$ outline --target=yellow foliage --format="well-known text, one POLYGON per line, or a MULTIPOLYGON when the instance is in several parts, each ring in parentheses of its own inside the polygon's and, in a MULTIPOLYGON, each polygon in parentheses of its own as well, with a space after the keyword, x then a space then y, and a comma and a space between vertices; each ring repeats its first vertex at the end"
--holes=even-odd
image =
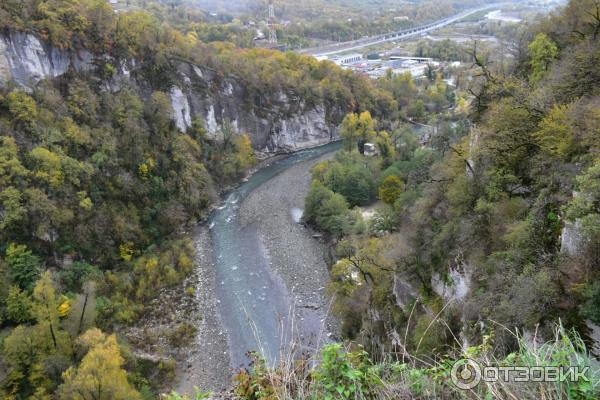
POLYGON ((71 142, 78 145, 83 145, 90 144, 92 140, 90 134, 85 130, 79 127, 72 119, 67 117, 62 121, 61 125, 61 129, 67 139, 71 142))
POLYGON ((34 99, 24 92, 22 91, 13 91, 7 97, 9 110, 16 120, 28 123, 34 122, 37 117, 38 113, 37 105, 34 99))
POLYGON ((400 178, 394 175, 386 177, 379 189, 379 198, 384 202, 389 205, 393 205, 402 193, 404 190, 404 184, 400 178))
POLYGON ((562 160, 568 160, 572 154, 576 151, 577 147, 575 135, 569 123, 568 110, 568 106, 555 106, 547 116, 540 122, 540 130, 534 135, 539 142, 541 147, 548 152, 558 157, 562 160))
POLYGON ((149 178, 150 174, 154 169, 156 167, 156 163, 154 159, 150 158, 149 157, 146 161, 138 166, 138 173, 141 178, 145 180, 149 178))
POLYGON ((311 170, 311 174, 312 172, 313 179, 316 179, 322 182, 324 182, 325 175, 329 169, 330 163, 329 159, 324 161, 319 163, 317 163, 311 170))
POLYGON ((193 264, 193 263, 192 259, 185 254, 180 254, 179 258, 178 259, 178 264, 179 268, 182 272, 186 272, 186 273, 192 270, 193 264))
POLYGON ((179 280, 179 276, 176 270, 171 266, 167 266, 165 269, 165 279, 168 285, 175 285, 179 280))
POLYGON ((153 277, 155 276, 157 271, 158 271, 159 263, 158 259, 155 257, 151 257, 146 263, 146 272, 149 276, 153 277))
POLYGON ((30 156, 36 161, 37 167, 35 172, 35 176, 49 183, 53 187, 57 188, 63 185, 64 179, 64 175, 62 169, 62 165, 60 156, 45 148, 37 147, 31 151, 30 156))
POLYGON ((126 242, 128 243, 124 243, 119 246, 119 250, 120 258, 125 261, 131 261, 135 252, 134 243, 132 242, 126 242))
POLYGON ((124 362, 115 335, 106 336, 99 330, 95 328, 87 331, 78 341, 90 349, 77 368, 72 367, 63 373, 64 384, 60 388, 60 398, 67 400, 136 400, 141 399, 140 394, 132 387, 127 378, 127 373, 123 368, 124 362))
POLYGON ((196 46, 198 43, 199 42, 198 35, 196 32, 192 31, 187 33, 186 38, 190 45, 192 46, 196 46))
POLYGON ((246 134, 238 136, 235 140, 235 145, 237 152, 237 156, 240 166, 244 171, 256 164, 256 160, 254 151, 250 137, 246 134))
POLYGON ((62 302, 58 308, 59 315, 60 317, 64 317, 68 316, 71 310, 71 306, 72 304, 71 299, 70 299, 63 295, 62 297, 61 295, 61 300, 62 302))
POLYGON ((92 200, 88 197, 86 191, 82 191, 77 193, 80 200, 79 205, 83 210, 89 211, 93 208, 93 204, 92 200))

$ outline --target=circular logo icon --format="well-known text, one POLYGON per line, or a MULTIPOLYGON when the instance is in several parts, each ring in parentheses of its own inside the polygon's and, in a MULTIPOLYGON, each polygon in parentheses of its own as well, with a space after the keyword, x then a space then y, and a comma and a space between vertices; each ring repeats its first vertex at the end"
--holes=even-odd
POLYGON ((471 359, 463 359, 456 362, 453 367, 451 373, 451 377, 452 381, 459 389, 468 390, 472 389, 478 385, 482 378, 482 373, 480 365, 475 361, 471 359))

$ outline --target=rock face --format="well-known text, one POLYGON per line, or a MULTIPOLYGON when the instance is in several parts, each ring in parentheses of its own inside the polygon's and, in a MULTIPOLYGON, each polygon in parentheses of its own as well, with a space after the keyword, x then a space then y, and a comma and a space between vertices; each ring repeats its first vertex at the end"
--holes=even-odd
MULTIPOLYGON (((268 153, 288 152, 324 144, 338 138, 338 127, 326 123, 326 111, 323 105, 306 106, 301 99, 291 97, 284 93, 260 95, 251 92, 241 80, 223 76, 216 71, 179 61, 172 72, 174 77, 170 89, 160 88, 170 96, 174 114, 174 121, 177 127, 184 132, 191 127, 195 116, 203 117, 210 138, 223 139, 223 126, 228 125, 238 132, 250 134, 255 149, 268 153)), ((31 88, 41 80, 60 76, 71 69, 81 72, 94 72, 94 56, 86 50, 68 51, 54 48, 31 34, 13 31, 0 35, 0 87, 12 81, 22 87, 31 88)), ((113 64, 121 66, 114 78, 106 84, 106 90, 117 91, 129 82, 142 89, 142 96, 148 98, 155 89, 137 73, 135 60, 117 62, 113 60, 113 64)))
POLYGON ((0 35, 0 85, 5 85, 12 80, 22 86, 30 86, 42 79, 56 77, 66 73, 72 67, 77 70, 88 70, 92 68, 92 54, 84 50, 76 52, 60 50, 42 42, 34 35, 20 32, 11 32, 0 35))
POLYGON ((170 94, 172 106, 174 111, 174 116, 177 127, 182 131, 186 131, 192 125, 191 114, 189 103, 187 97, 183 93, 179 87, 173 87, 170 94))
POLYGON ((237 131, 249 134, 256 149, 266 152, 289 152, 328 143, 338 138, 338 127, 327 125, 325 108, 321 105, 310 107, 305 106, 301 99, 290 99, 285 93, 275 93, 266 98, 253 96, 243 83, 233 78, 222 78, 214 71, 182 62, 177 69, 177 84, 171 88, 170 93, 177 126, 183 131, 187 130, 196 116, 204 118, 209 137, 219 140, 223 139, 222 127, 228 123, 237 131))
POLYGON ((600 326, 599 326, 595 324, 591 321, 586 321, 587 326, 590 332, 590 338, 592 341, 592 346, 590 350, 592 351, 594 355, 599 356, 600 356, 600 326))
POLYGON ((570 256, 577 256, 580 252, 582 246, 585 239, 583 233, 583 228, 581 220, 577 220, 574 222, 566 221, 561 235, 561 252, 565 253, 570 256))
POLYGON ((471 285, 472 268, 466 263, 460 263, 457 268, 451 268, 448 272, 448 278, 449 282, 444 281, 439 274, 434 274, 432 277, 432 289, 447 302, 452 300, 463 301, 469 293, 471 285))

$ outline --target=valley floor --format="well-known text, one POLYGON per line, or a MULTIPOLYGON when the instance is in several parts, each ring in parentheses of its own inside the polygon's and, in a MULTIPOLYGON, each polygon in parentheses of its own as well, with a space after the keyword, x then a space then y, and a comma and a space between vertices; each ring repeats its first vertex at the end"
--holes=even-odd
MULTIPOLYGON (((310 187, 312 166, 325 159, 333 157, 334 153, 329 153, 320 157, 296 164, 273 178, 255 190, 242 202, 239 212, 239 221, 242 226, 253 226, 258 233, 273 273, 282 280, 290 294, 290 304, 294 304, 294 337, 309 352, 336 335, 337 325, 333 317, 329 316, 329 304, 325 291, 329 276, 327 265, 328 247, 313 237, 311 231, 297 221, 304 206, 304 199, 310 187)), ((230 366, 226 331, 221 323, 216 293, 214 254, 208 227, 202 226, 194 233, 197 250, 198 278, 197 301, 202 314, 196 341, 190 351, 186 361, 181 363, 178 373, 180 381, 177 388, 179 393, 192 393, 195 385, 202 390, 222 391, 228 387, 233 374, 230 366)))

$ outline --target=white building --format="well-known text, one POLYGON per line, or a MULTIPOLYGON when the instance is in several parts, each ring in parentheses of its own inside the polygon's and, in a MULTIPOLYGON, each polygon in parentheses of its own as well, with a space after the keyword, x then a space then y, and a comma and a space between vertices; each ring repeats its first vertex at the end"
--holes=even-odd
POLYGON ((351 54, 339 57, 333 61, 338 65, 345 65, 357 63, 362 62, 363 58, 362 54, 354 53, 356 54, 351 54))

